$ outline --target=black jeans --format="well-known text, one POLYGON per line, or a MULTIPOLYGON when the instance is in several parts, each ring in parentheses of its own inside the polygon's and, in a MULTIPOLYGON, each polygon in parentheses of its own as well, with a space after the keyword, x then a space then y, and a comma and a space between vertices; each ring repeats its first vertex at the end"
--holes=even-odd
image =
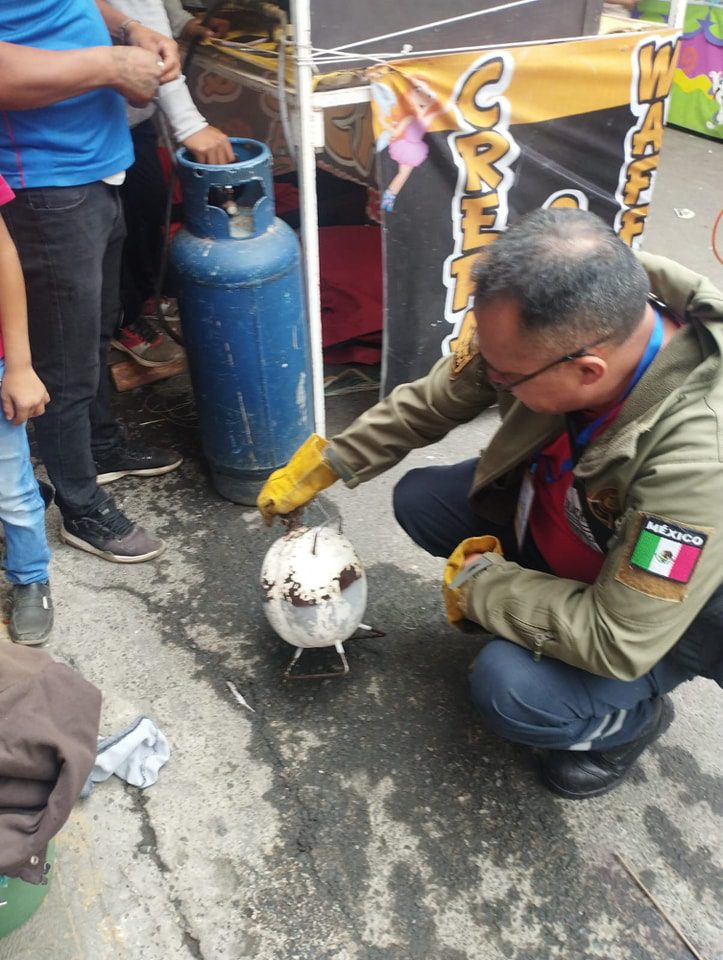
POLYGON ((106 366, 109 340, 118 319, 120 260, 125 228, 117 189, 99 181, 81 186, 16 190, 16 198, 3 208, 3 214, 18 249, 27 287, 30 339, 34 366, 52 398, 43 415, 34 421, 38 448, 56 492, 56 500, 65 519, 85 515, 106 501, 109 495, 97 485, 94 455, 102 455, 119 442, 122 432, 112 416, 109 378, 106 366))
POLYGON ((123 251, 121 275, 121 299, 124 324, 131 324, 141 316, 144 302, 154 294, 158 275, 161 266, 167 189, 158 155, 156 130, 152 118, 131 128, 135 157, 133 165, 128 169, 125 182, 120 189, 127 231, 123 251))

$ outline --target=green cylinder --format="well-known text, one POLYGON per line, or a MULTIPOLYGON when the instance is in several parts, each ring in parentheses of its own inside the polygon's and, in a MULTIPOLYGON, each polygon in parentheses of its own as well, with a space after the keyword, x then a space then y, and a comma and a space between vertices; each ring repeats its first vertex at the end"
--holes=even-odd
POLYGON ((48 893, 52 867, 55 858, 54 841, 50 842, 47 850, 43 881, 39 884, 32 884, 25 881, 0 875, 0 939, 8 935, 28 920, 38 909, 48 893))

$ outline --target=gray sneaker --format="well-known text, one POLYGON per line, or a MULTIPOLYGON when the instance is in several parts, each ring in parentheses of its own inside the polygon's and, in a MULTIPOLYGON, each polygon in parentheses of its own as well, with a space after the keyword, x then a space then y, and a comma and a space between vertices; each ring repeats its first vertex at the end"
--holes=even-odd
POLYGON ((162 540, 153 536, 142 527, 129 520, 118 508, 111 497, 103 505, 90 514, 75 519, 64 519, 60 532, 61 539, 68 544, 112 562, 121 563, 138 563, 153 559, 162 553, 166 545, 162 540))
POLYGON ((50 634, 53 624, 53 607, 49 584, 45 582, 37 582, 24 585, 14 585, 12 591, 11 612, 9 622, 9 631, 13 642, 30 646, 43 644, 50 634))

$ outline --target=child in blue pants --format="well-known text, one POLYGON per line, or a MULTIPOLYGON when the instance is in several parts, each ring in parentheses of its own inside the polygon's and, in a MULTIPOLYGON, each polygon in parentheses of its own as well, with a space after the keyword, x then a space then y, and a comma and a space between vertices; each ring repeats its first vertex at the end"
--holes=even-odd
MULTIPOLYGON (((12 641, 28 645, 42 644, 52 629, 53 613, 48 576, 50 555, 45 532, 45 505, 32 469, 25 421, 43 413, 49 400, 48 392, 32 368, 28 336, 26 299, 23 275, 15 246, 2 216, 0 216, 0 402, 2 406, 0 417, 0 515, 5 537, 5 572, 12 586, 12 600, 9 627, 12 641)), ((0 176, 0 208, 15 196, 0 176)))

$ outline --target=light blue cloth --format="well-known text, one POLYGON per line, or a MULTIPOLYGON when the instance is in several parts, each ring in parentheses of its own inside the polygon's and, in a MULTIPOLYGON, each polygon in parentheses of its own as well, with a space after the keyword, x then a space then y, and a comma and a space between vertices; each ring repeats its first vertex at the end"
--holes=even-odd
POLYGON ((149 718, 140 715, 130 726, 114 736, 98 738, 98 750, 95 764, 81 792, 81 799, 89 796, 96 783, 104 782, 113 774, 135 787, 145 788, 156 783, 160 769, 170 757, 170 748, 165 736, 149 718))

